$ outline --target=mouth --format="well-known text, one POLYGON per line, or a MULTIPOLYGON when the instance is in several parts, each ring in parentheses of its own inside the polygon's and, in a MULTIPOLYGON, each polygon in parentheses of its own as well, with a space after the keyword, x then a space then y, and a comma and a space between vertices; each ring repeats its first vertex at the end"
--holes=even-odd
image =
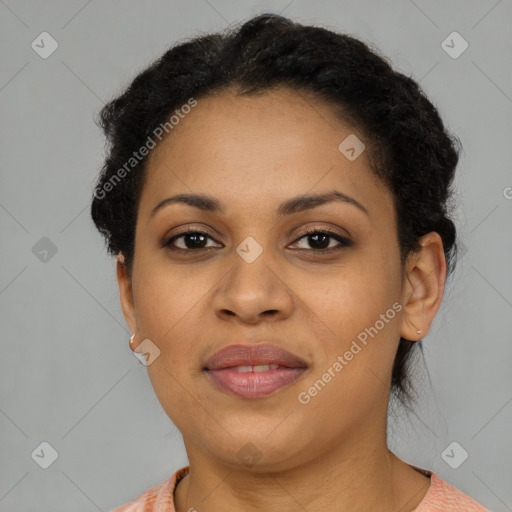
POLYGON ((305 361, 297 356, 279 347, 267 344, 259 344, 243 345, 239 344, 227 347, 215 353, 206 363, 203 370, 212 384, 222 391, 244 398, 258 398, 270 395, 288 386, 297 380, 307 371, 308 367, 305 361))

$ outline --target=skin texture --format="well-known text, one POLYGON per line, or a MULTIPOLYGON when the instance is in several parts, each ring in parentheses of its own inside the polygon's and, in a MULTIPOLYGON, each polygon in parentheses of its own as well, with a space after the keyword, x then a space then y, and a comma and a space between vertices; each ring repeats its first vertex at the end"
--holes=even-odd
POLYGON ((416 341, 426 335, 442 301, 447 267, 439 234, 430 232, 421 239, 422 249, 401 265, 392 193, 371 172, 365 153, 350 162, 337 147, 351 133, 365 141, 362 133, 333 117, 329 105, 307 94, 278 89, 240 98, 229 91, 199 99, 197 105, 151 153, 139 207, 132 275, 124 267, 122 254, 118 255, 117 274, 124 316, 138 343, 148 337, 160 350, 160 356, 146 368, 161 405, 182 434, 192 470, 176 487, 176 510, 240 511, 344 510, 413 511, 429 489, 429 479, 409 467, 387 449, 385 432, 392 366, 400 336, 416 341), (278 345, 306 360, 309 369, 299 380, 265 398, 249 399, 233 396, 213 386, 202 370, 206 359, 219 349, 238 342, 251 344, 262 341, 278 345), (298 394, 308 390, 367 327, 371 326, 397 302, 403 307, 306 406, 299 402, 298 394), (325 193, 336 189, 364 205, 368 215, 348 202, 334 202, 282 218, 275 214, 280 203, 297 195, 325 193), (162 200, 177 193, 202 193, 215 197, 226 208, 224 213, 207 212, 176 202, 150 216, 151 210, 162 200), (331 229, 354 243, 344 247, 334 238, 327 239, 329 247, 341 249, 323 255, 315 252, 304 231, 308 228, 331 229), (186 238, 175 239, 176 252, 161 243, 189 226, 208 233, 203 252, 192 253, 186 238), (248 235, 255 239, 264 252, 249 264, 235 250, 248 235), (261 457, 248 468, 238 455, 250 441, 261 457))

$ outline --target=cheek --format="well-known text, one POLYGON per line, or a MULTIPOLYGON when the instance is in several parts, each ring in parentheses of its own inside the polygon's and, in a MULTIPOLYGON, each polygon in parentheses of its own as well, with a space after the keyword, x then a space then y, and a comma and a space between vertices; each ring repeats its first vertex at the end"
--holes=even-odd
POLYGON ((165 340, 174 338, 175 333, 180 332, 185 324, 190 321, 190 317, 197 316, 197 311, 201 308, 213 281, 201 270, 195 270, 181 266, 172 267, 170 262, 161 263, 152 261, 144 262, 141 257, 140 265, 134 281, 134 294, 139 326, 147 337, 153 336, 156 340, 165 340))
POLYGON ((149 265, 141 268, 134 283, 134 292, 137 314, 137 322, 142 336, 151 340, 159 349, 159 356, 147 369, 156 393, 162 404, 179 402, 186 399, 182 386, 186 386, 191 377, 199 371, 200 362, 196 354, 202 339, 204 339, 204 310, 212 280, 197 271, 192 274, 191 270, 170 269, 168 263, 164 269, 156 265, 149 265))
POLYGON ((199 398, 191 385, 191 379, 196 376, 200 366, 197 354, 200 344, 205 338, 204 325, 205 305, 213 283, 219 279, 210 278, 203 272, 172 268, 167 263, 163 266, 151 264, 141 267, 134 283, 134 291, 137 313, 137 320, 142 336, 151 340, 160 350, 159 356, 147 368, 149 378, 159 401, 171 420, 180 428, 186 428, 186 422, 192 409, 199 415, 201 410, 195 410, 196 402, 199 398))
MULTIPOLYGON (((316 388, 323 397, 317 404, 326 402, 332 406, 342 403, 347 406, 364 407, 363 402, 367 402, 367 406, 371 407, 374 400, 380 400, 390 377, 399 337, 400 313, 402 307, 400 303, 400 263, 393 264, 383 258, 376 258, 370 263, 368 259, 361 260, 360 264, 348 266, 335 277, 326 279, 325 286, 319 279, 306 295, 311 306, 312 317, 321 319, 319 326, 329 326, 325 336, 320 336, 323 347, 322 357, 318 359, 309 383, 316 388)), ((314 410, 316 405, 307 409, 314 410)))
POLYGON ((304 283, 301 288, 302 300, 308 304, 311 312, 326 323, 330 327, 334 335, 339 335, 340 340, 345 340, 372 325, 379 319, 381 314, 385 314, 400 297, 400 273, 398 264, 393 265, 388 263, 380 258, 358 258, 358 260, 334 273, 317 278, 312 282, 304 283))

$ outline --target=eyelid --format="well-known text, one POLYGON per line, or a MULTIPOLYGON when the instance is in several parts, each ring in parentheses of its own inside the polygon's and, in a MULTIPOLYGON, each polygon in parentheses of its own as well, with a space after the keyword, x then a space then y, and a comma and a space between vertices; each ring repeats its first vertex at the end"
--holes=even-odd
POLYGON ((319 233, 325 233, 330 235, 330 236, 342 238, 347 241, 351 241, 351 235, 346 229, 338 228, 336 229, 340 230, 340 229, 346 233, 345 235, 340 233, 334 228, 323 226, 310 226, 303 231, 298 235, 300 239, 301 238, 306 235, 310 234, 319 233))
POLYGON ((171 235, 165 235, 163 240, 168 240, 176 236, 187 234, 191 232, 196 233, 207 235, 213 239, 221 240, 225 238, 214 229, 209 226, 201 225, 203 224, 196 225, 192 225, 189 223, 172 228, 173 234, 171 235))

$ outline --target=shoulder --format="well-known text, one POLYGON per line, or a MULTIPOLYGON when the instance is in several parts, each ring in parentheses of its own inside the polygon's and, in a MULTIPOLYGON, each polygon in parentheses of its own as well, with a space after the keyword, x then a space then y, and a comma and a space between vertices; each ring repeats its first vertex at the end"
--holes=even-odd
POLYGON ((134 500, 126 503, 109 512, 151 512, 163 510, 171 512, 175 512, 174 503, 174 489, 181 478, 187 474, 189 470, 189 465, 178 470, 166 480, 159 484, 147 490, 134 500))
POLYGON ((468 495, 453 486, 435 474, 436 473, 430 473, 431 485, 429 490, 422 501, 413 512, 444 512, 448 511, 453 512, 491 512, 468 495))

